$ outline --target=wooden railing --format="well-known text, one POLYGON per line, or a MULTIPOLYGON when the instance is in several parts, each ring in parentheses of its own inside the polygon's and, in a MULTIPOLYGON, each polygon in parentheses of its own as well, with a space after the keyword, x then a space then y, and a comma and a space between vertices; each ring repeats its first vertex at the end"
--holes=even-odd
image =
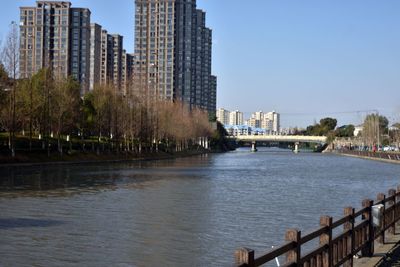
POLYGON ((376 158, 381 159, 396 161, 400 161, 400 153, 396 152, 378 152, 368 151, 348 150, 338 150, 337 152, 339 153, 357 156, 364 157, 376 158))
POLYGON ((320 217, 320 228, 310 233, 304 235, 297 229, 290 229, 286 232, 285 239, 287 243, 255 258, 255 251, 244 247, 235 251, 236 266, 241 267, 253 267, 260 266, 274 260, 277 257, 286 255, 286 262, 284 266, 327 267, 346 266, 344 267, 353 266, 353 257, 360 252, 362 257, 371 257, 374 253, 374 241, 376 240, 381 243, 385 243, 385 232, 389 230, 390 234, 395 232, 395 224, 400 218, 400 185, 396 190, 390 189, 387 196, 382 193, 378 194, 376 201, 367 199, 362 202, 362 208, 357 211, 351 207, 344 208, 344 217, 337 220, 333 221, 332 217, 324 216, 320 217), (379 227, 374 226, 372 215, 372 206, 383 204, 383 213, 379 227), (306 254, 302 253, 302 246, 304 249, 304 244, 319 238, 319 246, 306 254), (338 228, 340 233, 334 236, 333 233, 338 232, 338 228), (342 227, 341 232, 339 227, 342 227))

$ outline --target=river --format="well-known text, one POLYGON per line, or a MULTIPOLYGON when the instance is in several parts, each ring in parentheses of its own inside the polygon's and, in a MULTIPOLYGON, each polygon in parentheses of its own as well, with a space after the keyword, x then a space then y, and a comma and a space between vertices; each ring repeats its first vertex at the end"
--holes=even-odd
POLYGON ((337 156, 308 153, 294 154, 285 150, 261 148, 258 153, 250 153, 247 147, 233 152, 169 160, 127 163, 0 168, 0 266, 97 266, 232 266, 234 249, 245 246, 256 250, 256 255, 267 250, 272 246, 283 244, 285 230, 292 227, 308 230, 314 229, 318 224, 320 215, 340 216, 346 206, 360 207, 362 199, 375 198, 377 193, 399 185, 400 165, 337 156))

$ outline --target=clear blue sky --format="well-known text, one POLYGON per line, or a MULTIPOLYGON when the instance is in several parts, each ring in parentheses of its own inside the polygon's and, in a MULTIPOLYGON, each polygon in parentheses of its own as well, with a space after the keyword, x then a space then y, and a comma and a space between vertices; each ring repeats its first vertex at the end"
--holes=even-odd
MULTIPOLYGON (((247 117, 250 112, 258 110, 275 110, 282 113, 282 122, 284 126, 305 126, 322 117, 329 116, 337 117, 340 124, 350 123, 359 124, 367 113, 358 111, 377 109, 391 120, 400 121, 400 0, 332 0, 328 1, 314 0, 198 0, 198 7, 207 11, 207 25, 214 30, 213 61, 213 71, 218 77, 218 107, 243 110, 247 117)), ((89 7, 92 12, 92 21, 102 25, 111 32, 123 34, 125 39, 124 45, 128 52, 133 52, 134 0, 74 0, 73 7, 89 7)), ((4 40, 9 22, 19 18, 19 6, 35 4, 34 0, 1 0, 2 4, 0 20, 0 36, 4 40)))

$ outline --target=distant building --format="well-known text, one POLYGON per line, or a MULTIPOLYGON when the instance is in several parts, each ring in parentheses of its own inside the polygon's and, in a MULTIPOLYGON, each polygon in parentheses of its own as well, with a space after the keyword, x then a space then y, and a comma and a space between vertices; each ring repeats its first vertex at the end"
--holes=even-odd
POLYGON ((275 133, 279 133, 280 131, 280 114, 275 112, 272 113, 274 113, 273 122, 273 130, 275 133))
POLYGON ((21 78, 29 78, 43 68, 50 68, 55 76, 64 77, 72 76, 81 83, 81 95, 89 90, 89 72, 90 40, 90 19, 91 13, 89 9, 85 8, 71 8, 71 2, 49 1, 36 1, 36 7, 20 7, 20 74, 21 78))
POLYGON ((265 129, 267 132, 272 133, 273 131, 273 120, 269 119, 271 118, 265 117, 264 117, 262 122, 261 124, 261 128, 265 129))
POLYGON ((101 42, 101 76, 100 84, 109 84, 112 82, 113 74, 113 39, 111 35, 104 29, 102 29, 101 42))
POLYGON ((225 128, 229 135, 233 136, 250 135, 251 133, 251 127, 244 125, 226 125, 225 128))
POLYGON ((89 87, 89 91, 92 91, 96 85, 100 83, 101 75, 101 56, 102 42, 101 38, 102 32, 102 28, 99 24, 92 23, 91 25, 90 42, 90 70, 89 87))
POLYGON ((253 113, 252 118, 253 116, 256 120, 261 121, 262 121, 264 117, 264 113, 263 111, 260 111, 253 113))
POLYGON ((122 79, 123 53, 123 38, 121 35, 117 34, 112 34, 112 81, 114 85, 117 90, 122 90, 122 79))
POLYGON ((302 128, 299 128, 295 127, 295 128, 290 127, 288 128, 281 128, 280 130, 280 134, 283 135, 294 135, 299 133, 300 132, 306 130, 302 128))
POLYGON ((215 113, 217 102, 216 104, 217 96, 217 77, 213 75, 211 75, 210 84, 210 91, 208 103, 208 107, 207 109, 211 115, 216 115, 215 113), (212 112, 213 111, 215 112, 212 112))
POLYGON ((123 49, 122 58, 122 86, 123 94, 126 95, 130 93, 130 89, 132 89, 133 83, 133 74, 134 62, 135 58, 133 54, 126 53, 125 49, 124 51, 123 49))
POLYGON ((356 138, 360 133, 361 133, 363 129, 363 125, 357 125, 359 126, 355 126, 353 134, 356 138))
POLYGON ((50 68, 55 77, 65 77, 72 76, 80 83, 82 95, 89 91, 93 90, 96 84, 114 84, 119 90, 123 90, 123 50, 122 43, 123 37, 117 34, 109 35, 100 25, 90 22, 91 12, 86 8, 72 8, 70 2, 58 1, 37 1, 35 7, 20 7, 20 78, 29 78, 43 68, 50 68))
POLYGON ((229 121, 230 115, 230 111, 226 110, 222 108, 219 108, 216 113, 217 121, 218 121, 224 125, 227 125, 231 122, 229 121))
POLYGON ((266 130, 261 128, 251 128, 251 135, 263 135, 267 134, 266 130))
POLYGON ((243 125, 243 113, 238 110, 230 112, 229 119, 229 124, 232 125, 243 125))
POLYGON ((96 85, 113 85, 119 93, 126 94, 126 85, 128 77, 132 77, 132 67, 133 61, 132 56, 127 56, 126 52, 123 48, 123 36, 116 34, 110 34, 98 24, 91 24, 90 47, 90 83, 89 90, 93 90, 96 85))
POLYGON ((247 125, 251 127, 257 128, 261 128, 261 121, 257 119, 254 117, 253 117, 248 120, 247 121, 247 125))
POLYGON ((212 30, 206 27, 206 16, 205 12, 197 9, 195 0, 135 0, 135 52, 136 58, 134 82, 136 90, 145 91, 150 91, 151 95, 157 96, 163 99, 171 101, 177 100, 185 103, 191 108, 198 107, 206 110, 211 114, 215 114, 216 106, 216 78, 211 75, 212 53, 212 30))
POLYGON ((280 114, 275 112, 276 111, 272 111, 265 114, 264 119, 264 123, 265 129, 271 130, 274 133, 279 133, 280 131, 280 114), (272 122, 272 126, 271 128, 271 124, 272 122))

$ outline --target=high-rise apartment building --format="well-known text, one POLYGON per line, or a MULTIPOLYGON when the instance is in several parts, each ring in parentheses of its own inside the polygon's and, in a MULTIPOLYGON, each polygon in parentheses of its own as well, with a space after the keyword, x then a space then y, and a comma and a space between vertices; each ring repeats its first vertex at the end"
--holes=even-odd
POLYGON ((135 54, 137 55, 135 67, 135 88, 141 92, 149 91, 153 94, 169 100, 174 99, 174 76, 175 22, 175 0, 163 0, 165 1, 157 0, 153 1, 145 0, 136 0, 135 21, 135 54))
POLYGON ((217 77, 213 75, 211 76, 210 85, 210 90, 209 101, 209 105, 207 109, 210 114, 212 115, 216 115, 215 112, 217 104, 216 99, 217 101, 217 77))
POLYGON ((119 90, 121 89, 122 83, 122 73, 123 55, 122 57, 123 51, 123 38, 121 35, 115 34, 111 34, 112 40, 112 80, 115 87, 119 90))
POLYGON ((102 29, 101 38, 101 63, 100 70, 101 68, 100 75, 100 84, 109 84, 112 82, 113 74, 113 43, 113 39, 111 35, 104 29, 102 29))
POLYGON ((216 83, 216 79, 211 77, 211 68, 212 34, 211 30, 205 27, 205 12, 196 9, 196 0, 136 0, 135 21, 135 53, 136 57, 135 72, 135 83, 137 90, 146 91, 165 100, 180 100, 193 107, 198 107, 208 110, 211 114, 215 112, 216 83))
POLYGON ((130 93, 130 89, 132 89, 133 83, 132 85, 133 79, 133 72, 134 62, 135 58, 133 54, 126 53, 125 49, 124 51, 123 49, 122 58, 122 86, 123 94, 126 95, 130 93))
POLYGON ((100 76, 101 70, 101 56, 102 42, 101 38, 102 34, 102 27, 99 25, 94 23, 92 24, 91 24, 90 47, 90 76, 89 89, 91 92, 94 88, 96 84, 97 86, 100 82, 101 74, 100 76))
POLYGON ((76 80, 80 82, 81 86, 81 95, 88 91, 89 87, 90 53, 90 13, 89 9, 85 8, 71 8, 71 21, 70 19, 71 29, 70 33, 71 35, 71 47, 70 51, 71 69, 71 74, 76 80))
POLYGON ((81 93, 85 93, 89 87, 89 77, 90 33, 90 10, 86 8, 71 8, 71 3, 67 2, 43 1, 36 1, 36 7, 20 7, 20 74, 21 78, 26 78, 31 76, 41 69, 46 67, 51 69, 55 76, 65 77, 71 75, 80 82, 82 88, 81 93))
MULTIPOLYGON (((94 89, 95 85, 113 85, 118 92, 125 94, 126 92, 126 61, 127 59, 126 52, 123 48, 123 36, 116 34, 110 34, 98 24, 91 24, 90 47, 90 90, 94 89)), ((130 63, 129 69, 131 69, 132 62, 130 63)))

